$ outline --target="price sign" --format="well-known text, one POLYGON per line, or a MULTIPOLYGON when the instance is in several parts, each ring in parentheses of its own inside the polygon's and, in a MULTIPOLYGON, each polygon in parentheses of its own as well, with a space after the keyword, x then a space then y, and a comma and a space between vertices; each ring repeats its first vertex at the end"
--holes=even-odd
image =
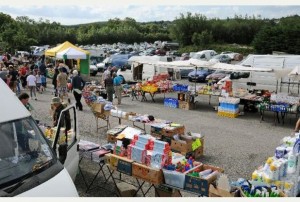
POLYGON ((195 140, 192 144, 192 150, 194 151, 198 148, 202 146, 201 140, 199 138, 195 140))

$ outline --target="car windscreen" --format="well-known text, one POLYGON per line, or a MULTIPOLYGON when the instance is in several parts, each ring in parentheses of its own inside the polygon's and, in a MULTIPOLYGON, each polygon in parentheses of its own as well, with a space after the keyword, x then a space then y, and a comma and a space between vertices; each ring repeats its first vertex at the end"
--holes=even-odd
POLYGON ((31 117, 21 119, 2 123, 0 123, 0 135, 1 139, 0 144, 0 188, 7 186, 14 183, 20 179, 33 173, 39 173, 39 170, 44 170, 51 166, 56 160, 53 152, 36 123, 31 117))

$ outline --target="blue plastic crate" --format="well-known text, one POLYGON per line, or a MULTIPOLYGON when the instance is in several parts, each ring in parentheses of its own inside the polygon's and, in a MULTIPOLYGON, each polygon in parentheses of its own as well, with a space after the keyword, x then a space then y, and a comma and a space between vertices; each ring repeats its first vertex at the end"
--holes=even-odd
POLYGON ((165 98, 164 101, 164 106, 174 108, 178 108, 179 107, 179 103, 177 99, 173 98, 165 98))

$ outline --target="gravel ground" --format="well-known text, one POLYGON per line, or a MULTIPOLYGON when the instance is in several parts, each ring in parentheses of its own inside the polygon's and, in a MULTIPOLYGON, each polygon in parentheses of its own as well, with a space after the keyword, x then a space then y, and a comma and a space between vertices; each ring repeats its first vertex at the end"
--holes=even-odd
MULTIPOLYGON (((150 114, 156 117, 184 124, 186 128, 186 131, 199 132, 205 136, 204 156, 199 159, 201 162, 217 166, 222 167, 231 180, 236 180, 241 177, 249 179, 255 168, 264 163, 268 157, 273 155, 276 147, 280 144, 280 140, 292 132, 296 121, 295 117, 290 116, 285 120, 285 124, 275 126, 272 113, 265 113, 265 121, 260 123, 260 117, 258 113, 247 113, 243 116, 233 119, 231 118, 219 117, 213 107, 218 104, 217 98, 213 97, 211 101, 211 105, 208 104, 208 96, 200 96, 196 98, 196 109, 188 111, 180 109, 172 109, 163 106, 163 95, 155 95, 155 103, 148 101, 149 102, 132 101, 130 97, 123 98, 119 109, 129 112, 135 112, 143 114, 150 114)), ((91 111, 82 98, 84 106, 83 111, 78 111, 78 116, 81 139, 87 140, 102 144, 106 144, 106 131, 102 128, 97 134, 95 119, 91 111)), ((38 101, 34 100, 30 101, 34 108, 33 116, 40 120, 41 123, 51 124, 51 120, 49 113, 50 102, 52 97, 52 85, 49 84, 46 92, 42 94, 38 94, 38 101)), ((83 182, 81 175, 78 175, 75 182, 78 192, 80 196, 107 197, 114 195, 102 189, 96 188, 85 193, 86 188, 83 182)), ((80 165, 86 179, 90 182, 97 171, 98 165, 87 160, 83 160, 80 165)), ((113 117, 109 119, 112 127, 118 125, 118 119, 113 117)), ((113 181, 109 180, 105 187, 110 190, 114 190, 113 181)), ((101 184, 103 178, 100 174, 94 185, 101 184)), ((134 182, 133 178, 124 176, 124 180, 134 182)), ((176 93, 165 95, 168 97, 177 97, 176 93)), ((154 192, 152 188, 148 196, 154 196, 154 192)), ((73 104, 75 101, 73 95, 69 93, 73 104)), ((193 196, 186 193, 182 194, 186 196, 193 196)), ((123 121, 122 124, 131 124, 123 121)), ((149 126, 147 130, 149 133, 149 126)))

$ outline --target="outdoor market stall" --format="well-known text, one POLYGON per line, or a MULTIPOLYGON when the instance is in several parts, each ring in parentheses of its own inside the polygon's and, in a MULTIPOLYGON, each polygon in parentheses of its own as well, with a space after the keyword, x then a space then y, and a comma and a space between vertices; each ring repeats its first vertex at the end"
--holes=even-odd
POLYGON ((88 79, 90 74, 89 67, 89 58, 90 54, 89 52, 78 47, 67 41, 53 48, 49 49, 45 51, 45 56, 52 57, 59 59, 65 59, 63 60, 72 59, 76 59, 77 61, 77 67, 81 74, 81 75, 84 79, 88 79))

